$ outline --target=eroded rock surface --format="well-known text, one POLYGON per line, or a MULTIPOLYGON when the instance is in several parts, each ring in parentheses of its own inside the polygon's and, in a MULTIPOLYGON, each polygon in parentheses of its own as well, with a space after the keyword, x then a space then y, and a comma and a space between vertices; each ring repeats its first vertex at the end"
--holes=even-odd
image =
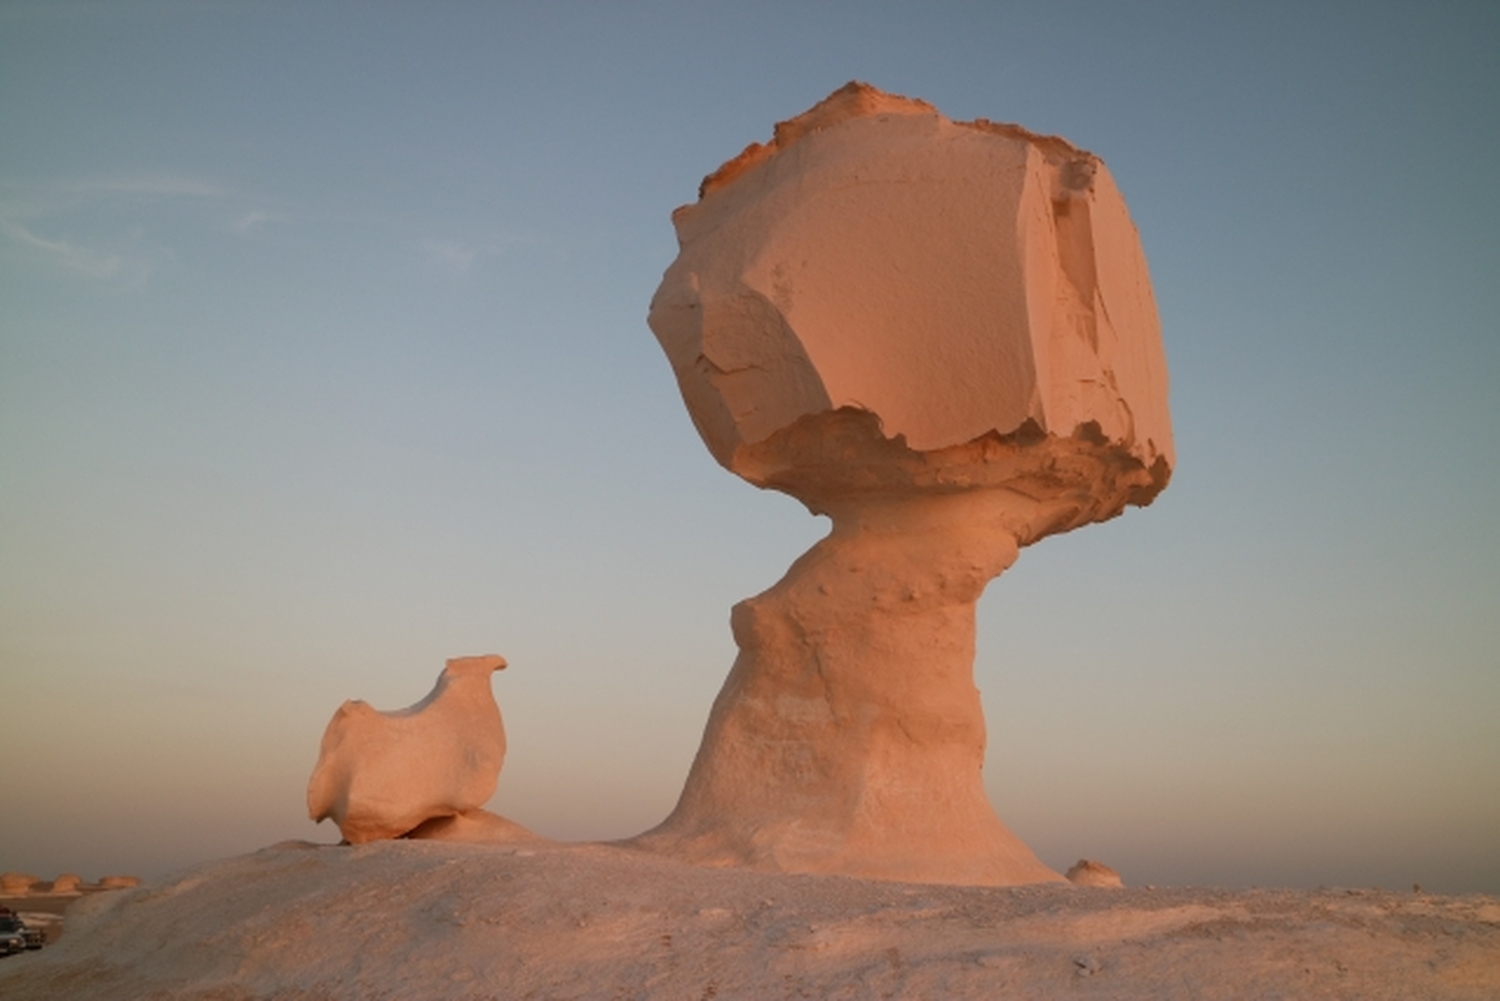
POLYGON ((1176 888, 1088 891, 1063 883, 1000 892, 976 887, 915 886, 687 866, 666 858, 592 845, 500 847, 390 841, 348 850, 291 843, 204 865, 136 890, 87 897, 69 908, 67 933, 39 953, 0 961, 0 997, 8 1001, 230 1001, 475 1001, 480 998, 776 999, 1091 999, 1095 1001, 1239 1001, 1274 998, 1379 1001, 1491 1001, 1500 996, 1500 898, 1347 890, 1238 890, 1176 888))
POLYGON ((731 620, 740 653, 713 710, 677 810, 634 844, 701 862, 903 880, 995 884, 1061 880, 994 816, 980 780, 986 732, 972 673, 975 603, 989 580, 1013 563, 1020 546, 1149 503, 1168 482, 1173 460, 1165 364, 1150 281, 1134 227, 1103 161, 1065 141, 986 121, 952 122, 927 104, 852 83, 708 176, 696 202, 673 213, 681 248, 653 300, 649 321, 670 360, 693 421, 718 462, 758 486, 784 490, 833 520, 832 531, 769 590, 736 606, 731 620))
POLYGON ((1095 860, 1081 859, 1065 873, 1068 881, 1078 886, 1117 888, 1123 888, 1124 884, 1118 872, 1111 867, 1095 860))
MULTIPOLYGON (((763 444, 806 419, 848 408, 877 416, 882 437, 919 455, 988 438, 1084 438, 1156 472, 1141 488, 1153 495, 1163 484, 1173 460, 1166 373, 1154 300, 1137 234, 1110 174, 1100 159, 1064 140, 993 122, 951 122, 927 104, 851 83, 802 116, 777 126, 772 143, 752 146, 705 180, 700 200, 673 213, 681 249, 652 302, 650 322, 673 366, 692 417, 716 459, 753 482, 788 489, 799 485, 782 477, 811 457, 789 455, 797 443, 763 444)), ((853 464, 837 477, 851 487, 890 473, 853 464)))
MULTIPOLYGON (((430 695, 407 709, 384 713, 359 700, 346 701, 335 713, 326 730, 307 794, 309 816, 316 821, 332 818, 348 842, 355 844, 406 835, 430 821, 469 814, 486 817, 480 809, 495 792, 506 749, 504 727, 491 687, 491 674, 507 665, 504 658, 495 655, 449 659, 430 695)), ((490 824, 477 820, 451 825, 467 831, 490 824)))

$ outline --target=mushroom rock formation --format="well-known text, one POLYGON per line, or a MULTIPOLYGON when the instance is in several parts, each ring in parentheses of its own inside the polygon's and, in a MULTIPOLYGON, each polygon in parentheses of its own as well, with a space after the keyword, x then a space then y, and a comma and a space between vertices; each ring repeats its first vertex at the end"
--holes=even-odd
POLYGON ((54 894, 80 894, 81 878, 75 874, 59 874, 52 882, 50 892, 54 894))
POLYGON ((40 882, 39 878, 28 874, 11 871, 0 874, 0 893, 9 896, 27 896, 35 885, 40 882))
POLYGON ((136 887, 142 883, 140 877, 129 875, 112 875, 101 877, 98 885, 102 889, 128 889, 136 887))
POLYGON ((507 665, 503 657, 491 655, 449 659, 430 695, 407 709, 384 713, 359 700, 347 701, 336 711, 325 732, 307 793, 309 815, 315 822, 331 817, 350 844, 403 836, 433 820, 468 814, 486 816, 480 808, 495 792, 506 749, 503 723, 491 689, 491 674, 507 665))
POLYGON ((994 816, 981 783, 985 726, 972 674, 975 603, 988 581, 1014 562, 1019 547, 1150 502, 1167 483, 1173 461, 1165 363, 1152 291, 1135 228, 1104 163, 1065 140, 983 120, 954 123, 927 104, 853 82, 705 178, 698 201, 673 213, 681 250, 652 301, 649 322, 671 363, 690 415, 716 460, 754 485, 782 490, 832 520, 832 530, 767 591, 735 606, 730 620, 740 653, 714 706, 679 804, 665 822, 634 844, 704 863, 918 881, 1002 885, 1061 880, 994 816))

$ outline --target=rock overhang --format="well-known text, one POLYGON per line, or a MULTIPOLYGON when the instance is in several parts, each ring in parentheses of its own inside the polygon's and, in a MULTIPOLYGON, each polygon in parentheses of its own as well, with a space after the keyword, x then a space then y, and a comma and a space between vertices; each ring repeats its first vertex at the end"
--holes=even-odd
POLYGON ((1081 453, 1129 473, 1120 504, 1095 504, 1095 517, 1110 517, 1125 503, 1146 503, 1166 484, 1174 460, 1159 325, 1139 238, 1105 164, 1065 140, 983 120, 953 123, 927 104, 852 83, 800 117, 779 124, 771 144, 754 144, 705 180, 699 201, 673 213, 682 249, 653 300, 650 321, 673 366, 693 420, 717 461, 753 482, 806 496, 827 476, 829 455, 807 443, 847 440, 850 414, 867 412, 888 448, 870 448, 836 487, 925 478, 937 489, 1002 482, 1008 469, 1030 482, 1081 453), (870 461, 896 460, 890 476, 875 472, 870 461), (985 467, 964 475, 955 470, 971 459, 985 467))

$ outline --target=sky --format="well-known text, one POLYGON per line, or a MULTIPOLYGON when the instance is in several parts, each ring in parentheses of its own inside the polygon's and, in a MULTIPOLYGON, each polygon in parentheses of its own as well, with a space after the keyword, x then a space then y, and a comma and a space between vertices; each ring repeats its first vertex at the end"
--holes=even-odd
POLYGON ((0 0, 0 870, 155 876, 287 839, 338 840, 305 817, 305 788, 328 717, 348 697, 393 710, 425 696, 447 657, 497 651, 511 664, 493 679, 510 746, 492 809, 555 839, 620 839, 654 826, 675 804, 713 698, 734 658, 729 607, 771 585, 828 527, 789 497, 756 489, 716 465, 696 435, 644 315, 676 246, 669 216, 718 165, 852 78, 933 103, 952 119, 989 118, 1064 136, 1107 161, 1141 233, 1163 322, 1179 466, 1154 505, 1028 548, 980 601, 975 674, 987 715, 986 787, 999 815, 1053 868, 1099 858, 1139 885, 1361 886, 1500 893, 1500 192, 1500 7, 1488 2, 1110 3, 349 3, 0 0))

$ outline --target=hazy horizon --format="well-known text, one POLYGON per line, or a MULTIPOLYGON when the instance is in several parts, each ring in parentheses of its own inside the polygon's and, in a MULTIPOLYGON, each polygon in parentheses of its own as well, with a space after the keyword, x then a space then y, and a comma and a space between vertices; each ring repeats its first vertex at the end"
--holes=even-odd
POLYGON ((852 78, 931 102, 952 119, 993 118, 1064 136, 1107 161, 1141 232, 1163 321, 1179 467, 1154 505, 1027 549, 981 600, 976 673, 990 728, 985 780, 998 814, 1054 869, 1095 857, 1135 884, 1370 886, 1500 894, 1500 335, 1500 193, 1488 179, 1500 154, 1500 7, 1478 3, 1265 4, 1239 11, 1186 4, 644 5, 381 4, 10 0, 0 7, 0 755, 0 870, 149 876, 288 839, 338 840, 305 818, 304 791, 328 717, 348 697, 395 709, 423 697, 447 657, 496 651, 511 663, 493 679, 510 747, 493 810, 550 837, 625 838, 667 816, 733 655, 729 607, 771 585, 826 528, 791 498, 755 489, 716 466, 696 434, 644 314, 676 246, 669 216, 718 165, 852 78))

